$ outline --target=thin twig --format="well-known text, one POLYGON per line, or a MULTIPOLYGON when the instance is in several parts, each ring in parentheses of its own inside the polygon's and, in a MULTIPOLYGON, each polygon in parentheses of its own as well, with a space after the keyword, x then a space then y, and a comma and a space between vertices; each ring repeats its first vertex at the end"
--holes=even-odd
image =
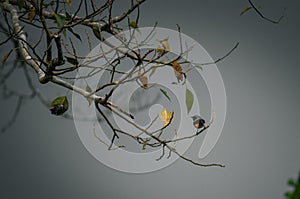
MULTIPOLYGON (((254 4, 251 0, 248 0, 248 1, 257 14, 263 19, 272 23, 276 24, 281 23, 279 22, 283 19, 284 15, 284 14, 282 15, 276 20, 271 19, 265 16, 264 15, 260 10, 259 12, 259 10, 254 4)), ((285 9, 284 10, 285 12, 285 9)))
POLYGON ((232 54, 233 51, 239 46, 239 42, 237 42, 234 47, 227 52, 223 57, 219 58, 216 60, 212 62, 202 63, 199 64, 203 66, 205 65, 208 65, 215 64, 221 61, 227 57, 231 54, 232 54))
POLYGON ((113 135, 110 146, 109 145, 109 149, 111 149, 114 143, 115 138, 118 138, 119 140, 119 137, 112 124, 110 121, 102 111, 99 106, 98 102, 95 101, 95 104, 96 108, 101 115, 105 120, 110 127, 113 132, 113 135))

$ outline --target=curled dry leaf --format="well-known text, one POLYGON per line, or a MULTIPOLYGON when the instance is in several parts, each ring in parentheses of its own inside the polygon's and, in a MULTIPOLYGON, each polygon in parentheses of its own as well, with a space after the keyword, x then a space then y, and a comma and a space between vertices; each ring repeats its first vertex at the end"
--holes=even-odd
POLYGON ((28 13, 28 21, 31 22, 32 22, 36 14, 36 10, 35 7, 30 8, 30 11, 28 13))
POLYGON ((142 74, 142 73, 140 70, 138 73, 139 79, 141 83, 143 86, 143 88, 148 88, 148 78, 146 74, 142 74))
POLYGON ((158 46, 157 51, 162 54, 166 53, 170 51, 170 46, 168 41, 168 37, 163 40, 159 41, 160 45, 158 46))
POLYGON ((175 74, 176 77, 178 82, 183 81, 184 73, 182 71, 182 67, 175 61, 171 63, 172 66, 174 70, 175 74))

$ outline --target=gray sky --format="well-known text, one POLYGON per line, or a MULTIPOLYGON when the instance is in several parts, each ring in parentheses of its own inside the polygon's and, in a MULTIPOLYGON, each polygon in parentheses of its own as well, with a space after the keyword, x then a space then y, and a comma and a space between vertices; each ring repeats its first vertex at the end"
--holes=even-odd
MULTIPOLYGON (((150 0, 142 6, 140 26, 151 26, 157 20, 160 27, 176 29, 176 24, 180 24, 182 31, 203 45, 213 58, 220 58, 237 42, 241 42, 239 48, 229 57, 218 64, 227 91, 227 117, 221 137, 216 146, 204 162, 223 162, 227 168, 199 168, 181 160, 164 169, 152 173, 135 175, 116 171, 101 164, 89 154, 78 137, 73 121, 52 116, 49 111, 36 100, 25 103, 15 124, 4 134, 0 134, 0 194, 1 198, 110 198, 142 199, 159 198, 169 199, 180 198, 203 198, 210 199, 223 198, 227 199, 242 198, 270 198, 275 199, 284 198, 283 193, 290 188, 286 185, 287 178, 296 177, 300 168, 299 150, 300 142, 299 130, 300 95, 299 60, 300 45, 299 10, 300 2, 296 0, 256 1, 266 15, 275 18, 279 17, 286 6, 285 18, 277 25, 264 21, 253 10, 239 17, 241 10, 247 6, 247 1, 232 0, 228 1, 215 0, 207 1, 194 1, 150 0)), ((3 124, 11 113, 13 102, 8 102, 1 99, 2 112, 0 120, 3 124)), ((197 147, 192 147, 186 155, 197 154, 197 147)), ((46 85, 40 88, 48 88, 55 93, 54 85, 46 85)), ((115 11, 123 10, 125 6, 121 5, 115 11)))

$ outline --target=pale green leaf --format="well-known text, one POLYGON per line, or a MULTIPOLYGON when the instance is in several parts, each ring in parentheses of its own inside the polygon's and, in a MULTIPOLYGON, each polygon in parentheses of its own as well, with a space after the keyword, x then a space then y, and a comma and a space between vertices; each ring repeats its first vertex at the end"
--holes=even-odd
POLYGON ((187 88, 186 89, 186 103, 187 113, 189 113, 193 105, 194 99, 193 93, 187 88))
POLYGON ((145 141, 143 144, 142 149, 145 150, 148 143, 148 141, 145 141))

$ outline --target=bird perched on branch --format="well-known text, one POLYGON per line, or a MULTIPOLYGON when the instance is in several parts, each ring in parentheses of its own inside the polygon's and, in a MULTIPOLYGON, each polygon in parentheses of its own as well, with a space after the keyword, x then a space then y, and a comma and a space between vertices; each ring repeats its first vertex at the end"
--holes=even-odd
POLYGON ((197 130, 196 134, 197 132, 198 134, 198 130, 204 128, 205 126, 205 121, 202 117, 198 115, 195 115, 191 117, 193 120, 193 124, 194 126, 197 130))

